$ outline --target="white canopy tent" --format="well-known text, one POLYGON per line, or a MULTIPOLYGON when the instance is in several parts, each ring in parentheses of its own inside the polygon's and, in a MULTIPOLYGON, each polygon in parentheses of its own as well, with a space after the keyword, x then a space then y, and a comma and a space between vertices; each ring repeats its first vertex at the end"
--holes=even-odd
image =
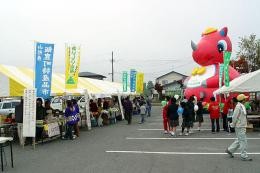
POLYGON ((259 70, 246 74, 242 75, 239 77, 235 79, 230 82, 230 86, 228 87, 224 86, 221 88, 213 92, 214 95, 225 94, 232 92, 260 92, 260 70, 259 70))

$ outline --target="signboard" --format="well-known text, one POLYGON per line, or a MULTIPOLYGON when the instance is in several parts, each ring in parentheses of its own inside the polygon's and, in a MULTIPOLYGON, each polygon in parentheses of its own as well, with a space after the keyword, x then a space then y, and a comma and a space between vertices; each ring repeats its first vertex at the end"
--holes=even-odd
POLYGON ((135 92, 136 90, 136 72, 137 74, 136 70, 132 69, 130 71, 130 90, 131 92, 135 92))
POLYGON ((48 124, 48 137, 52 137, 55 136, 60 135, 60 130, 59 126, 57 122, 53 123, 48 124))
POLYGON ((143 93, 144 88, 143 87, 144 77, 144 73, 137 72, 139 73, 137 73, 136 84, 136 89, 137 93, 143 93))
POLYGON ((222 86, 223 72, 224 68, 224 64, 220 64, 219 67, 219 88, 223 87, 222 86))
POLYGON ((36 89, 25 89, 24 91, 24 95, 23 112, 23 136, 26 137, 35 137, 36 127, 36 89))
POLYGON ((128 79, 128 75, 127 71, 123 71, 122 81, 123 85, 123 92, 127 92, 128 79))
POLYGON ((65 70, 66 68, 65 75, 65 88, 68 89, 75 89, 77 88, 78 80, 78 75, 80 63, 80 46, 70 45, 66 45, 66 54, 65 52, 66 59, 65 70))
POLYGON ((35 88, 37 88, 37 97, 41 97, 45 99, 49 98, 50 96, 51 90, 52 70, 53 58, 54 48, 54 44, 42 43, 36 42, 35 55, 35 88))
POLYGON ((85 106, 86 114, 86 118, 88 130, 91 130, 91 121, 90 117, 89 104, 89 97, 88 92, 89 91, 85 90, 85 101, 86 105, 85 106))
POLYGON ((229 52, 225 51, 224 54, 224 82, 226 87, 229 87, 230 80, 229 75, 229 66, 231 54, 231 52, 229 52))

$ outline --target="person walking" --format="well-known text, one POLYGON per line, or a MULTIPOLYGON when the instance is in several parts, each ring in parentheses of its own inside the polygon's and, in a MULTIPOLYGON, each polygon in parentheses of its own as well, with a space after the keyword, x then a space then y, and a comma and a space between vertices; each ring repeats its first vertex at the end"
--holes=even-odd
POLYGON ((133 106, 132 102, 130 101, 129 97, 127 97, 124 103, 124 107, 126 119, 128 121, 128 125, 130 125, 132 120, 133 106))
POLYGON ((196 120, 198 123, 198 131, 202 130, 201 129, 201 126, 204 121, 203 116, 203 108, 202 101, 203 103, 203 99, 202 97, 198 103, 197 101, 198 110, 196 112, 196 120))
POLYGON ((167 114, 168 107, 170 98, 171 97, 167 96, 166 99, 161 102, 162 106, 162 112, 163 122, 164 130, 164 134, 168 134, 169 132, 169 128, 167 114))
POLYGON ((222 114, 223 123, 223 127, 224 131, 228 131, 226 132, 230 131, 228 129, 228 125, 227 116, 229 112, 230 109, 232 109, 232 106, 231 99, 229 98, 225 101, 222 114))
POLYGON ((190 127, 191 117, 189 113, 189 109, 186 102, 181 102, 181 108, 183 109, 182 114, 182 120, 183 118, 182 125, 182 130, 180 134, 178 135, 181 136, 184 134, 185 127, 187 129, 187 133, 186 131, 185 136, 188 136, 189 135, 189 131, 190 127))
POLYGON ((148 97, 150 96, 147 96, 146 103, 146 113, 149 118, 151 115, 151 110, 152 106, 151 102, 152 102, 150 98, 148 97))
POLYGON ((146 108, 145 104, 146 103, 142 102, 140 104, 140 111, 141 119, 139 123, 140 124, 144 123, 145 122, 146 108))
POLYGON ((176 100, 175 98, 171 98, 171 103, 168 108, 167 112, 167 116, 169 121, 170 130, 170 134, 173 136, 176 136, 176 128, 179 124, 179 116, 177 111, 178 109, 178 105, 176 104, 176 100))
POLYGON ((194 105, 195 100, 194 96, 191 96, 188 101, 187 104, 189 113, 190 121, 190 128, 189 133, 193 133, 192 129, 194 125, 195 119, 195 110, 194 112, 195 103, 194 105))
MULTIPOLYGON (((237 138, 226 150, 226 153, 230 155, 231 158, 235 157, 233 155, 233 154, 239 147, 241 151, 241 156, 240 156, 242 161, 252 161, 252 158, 249 157, 246 150, 247 150, 247 140, 246 133, 247 119, 246 115, 247 115, 246 109, 244 105, 245 101, 248 97, 243 94, 239 94, 236 98, 237 100, 238 101, 235 107, 232 119, 232 123, 230 125, 231 127, 235 127, 235 131, 237 138)), ((234 99, 233 100, 235 103, 236 101, 235 99, 234 99)))
POLYGON ((209 109, 208 110, 210 114, 211 123, 212 127, 212 133, 215 133, 215 121, 216 123, 216 131, 219 132, 220 130, 219 121, 219 117, 220 111, 219 104, 215 99, 215 97, 211 97, 210 99, 211 101, 209 105, 209 109))

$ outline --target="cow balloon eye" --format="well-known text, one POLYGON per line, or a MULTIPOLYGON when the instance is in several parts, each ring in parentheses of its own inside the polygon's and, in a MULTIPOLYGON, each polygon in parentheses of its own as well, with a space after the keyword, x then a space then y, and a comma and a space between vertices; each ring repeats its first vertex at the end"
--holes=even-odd
POLYGON ((221 40, 219 41, 218 42, 217 47, 219 52, 221 53, 222 52, 227 50, 227 44, 225 40, 221 40))

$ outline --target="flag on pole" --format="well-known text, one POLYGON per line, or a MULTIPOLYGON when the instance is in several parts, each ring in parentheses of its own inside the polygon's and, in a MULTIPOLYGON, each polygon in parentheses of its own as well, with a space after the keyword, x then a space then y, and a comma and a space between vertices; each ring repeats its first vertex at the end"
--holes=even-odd
POLYGON ((128 79, 128 75, 127 71, 123 71, 122 81, 123 85, 123 92, 127 92, 128 79))
POLYGON ((231 52, 225 51, 224 54, 224 82, 226 87, 229 87, 230 80, 229 75, 229 64, 230 62, 231 52))
POLYGON ((143 87, 144 77, 144 73, 138 72, 137 74, 136 85, 136 89, 137 93, 141 93, 139 94, 143 93, 143 87))
POLYGON ((135 69, 131 69, 130 72, 130 90, 131 92, 135 92, 136 90, 136 73, 137 73, 135 69))
POLYGON ((37 88, 37 92, 36 95, 37 97, 41 97, 45 99, 49 98, 51 93, 51 89, 52 71, 53 58, 54 48, 54 44, 36 42, 35 46, 35 88, 37 88))
POLYGON ((220 64, 219 67, 219 88, 223 87, 222 86, 223 72, 224 68, 224 64, 220 64))
POLYGON ((80 64, 80 46, 72 45, 66 45, 66 50, 65 54, 66 58, 65 71, 65 88, 68 89, 75 89, 77 88, 78 80, 78 76, 80 64))

